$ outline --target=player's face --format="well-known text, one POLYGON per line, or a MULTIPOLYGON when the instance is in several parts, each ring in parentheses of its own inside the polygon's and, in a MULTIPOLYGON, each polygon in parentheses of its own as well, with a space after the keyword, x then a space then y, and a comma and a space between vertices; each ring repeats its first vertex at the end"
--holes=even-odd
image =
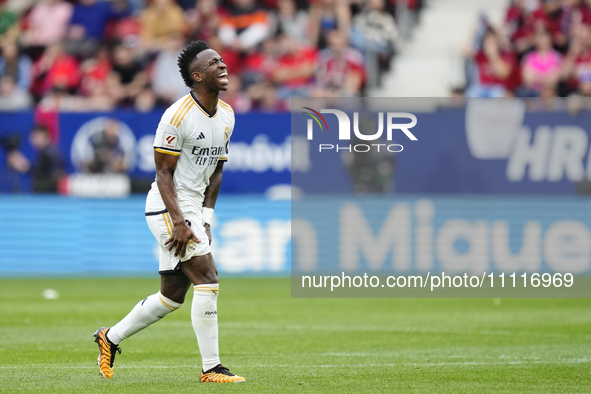
POLYGON ((220 55, 215 50, 209 49, 200 53, 197 57, 198 60, 196 70, 194 73, 197 80, 202 82, 205 87, 220 91, 227 91, 229 83, 227 68, 220 55))

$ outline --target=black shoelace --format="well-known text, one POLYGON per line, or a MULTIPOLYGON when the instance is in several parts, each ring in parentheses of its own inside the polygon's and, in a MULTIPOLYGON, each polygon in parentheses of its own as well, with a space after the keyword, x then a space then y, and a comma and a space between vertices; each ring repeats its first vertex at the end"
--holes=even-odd
POLYGON ((111 344, 111 354, 110 367, 113 367, 115 356, 117 353, 121 354, 121 347, 120 349, 117 345, 111 344))
POLYGON ((220 365, 219 367, 214 368, 213 372, 220 373, 229 376, 233 376, 235 375, 231 373, 228 368, 225 367, 220 365))

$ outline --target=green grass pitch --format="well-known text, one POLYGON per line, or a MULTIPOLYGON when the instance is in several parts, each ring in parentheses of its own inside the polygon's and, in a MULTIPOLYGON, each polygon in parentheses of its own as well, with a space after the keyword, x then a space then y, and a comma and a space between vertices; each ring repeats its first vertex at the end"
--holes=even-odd
POLYGON ((498 306, 490 299, 290 299, 289 279, 221 279, 219 305, 220 341, 222 360, 231 370, 248 378, 246 383, 227 385, 202 384, 198 382, 200 359, 190 320, 190 295, 181 309, 121 344, 123 353, 117 356, 114 379, 106 380, 100 376, 96 365, 97 349, 91 335, 99 326, 116 324, 141 298, 158 291, 158 279, 62 279, 0 280, 0 392, 63 393, 231 392, 248 393, 357 393, 361 392, 412 393, 591 393, 591 301, 584 299, 504 299, 498 306), (56 289, 61 294, 58 300, 44 300, 41 295, 46 288, 56 289))

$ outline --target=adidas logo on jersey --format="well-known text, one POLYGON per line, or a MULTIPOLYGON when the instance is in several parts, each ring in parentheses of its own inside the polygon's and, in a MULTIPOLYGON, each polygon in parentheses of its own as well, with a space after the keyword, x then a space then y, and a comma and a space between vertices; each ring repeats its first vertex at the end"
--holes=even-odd
POLYGON ((205 138, 205 137, 202 131, 199 136, 198 135, 197 140, 200 140, 205 138))

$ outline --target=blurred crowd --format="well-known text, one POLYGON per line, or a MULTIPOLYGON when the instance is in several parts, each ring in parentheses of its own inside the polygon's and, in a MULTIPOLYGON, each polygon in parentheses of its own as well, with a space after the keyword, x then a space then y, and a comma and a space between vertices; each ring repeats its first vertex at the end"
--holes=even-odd
MULTIPOLYGON (((0 111, 14 111, 35 107, 50 111, 107 111, 116 108, 134 108, 139 111, 150 111, 156 106, 167 106, 188 92, 178 71, 177 58, 184 45, 191 40, 204 40, 223 57, 230 73, 231 83, 223 98, 239 112, 286 110, 290 96, 361 96, 368 84, 368 75, 386 71, 395 52, 398 34, 395 20, 396 0, 170 0, 0 0, 0 111)), ((420 9, 420 0, 406 0, 413 9, 420 9)))
POLYGON ((565 97, 574 95, 591 96, 591 0, 512 0, 507 10, 503 26, 493 26, 483 14, 480 19, 479 26, 473 39, 466 49, 468 85, 464 94, 469 97, 565 97))

